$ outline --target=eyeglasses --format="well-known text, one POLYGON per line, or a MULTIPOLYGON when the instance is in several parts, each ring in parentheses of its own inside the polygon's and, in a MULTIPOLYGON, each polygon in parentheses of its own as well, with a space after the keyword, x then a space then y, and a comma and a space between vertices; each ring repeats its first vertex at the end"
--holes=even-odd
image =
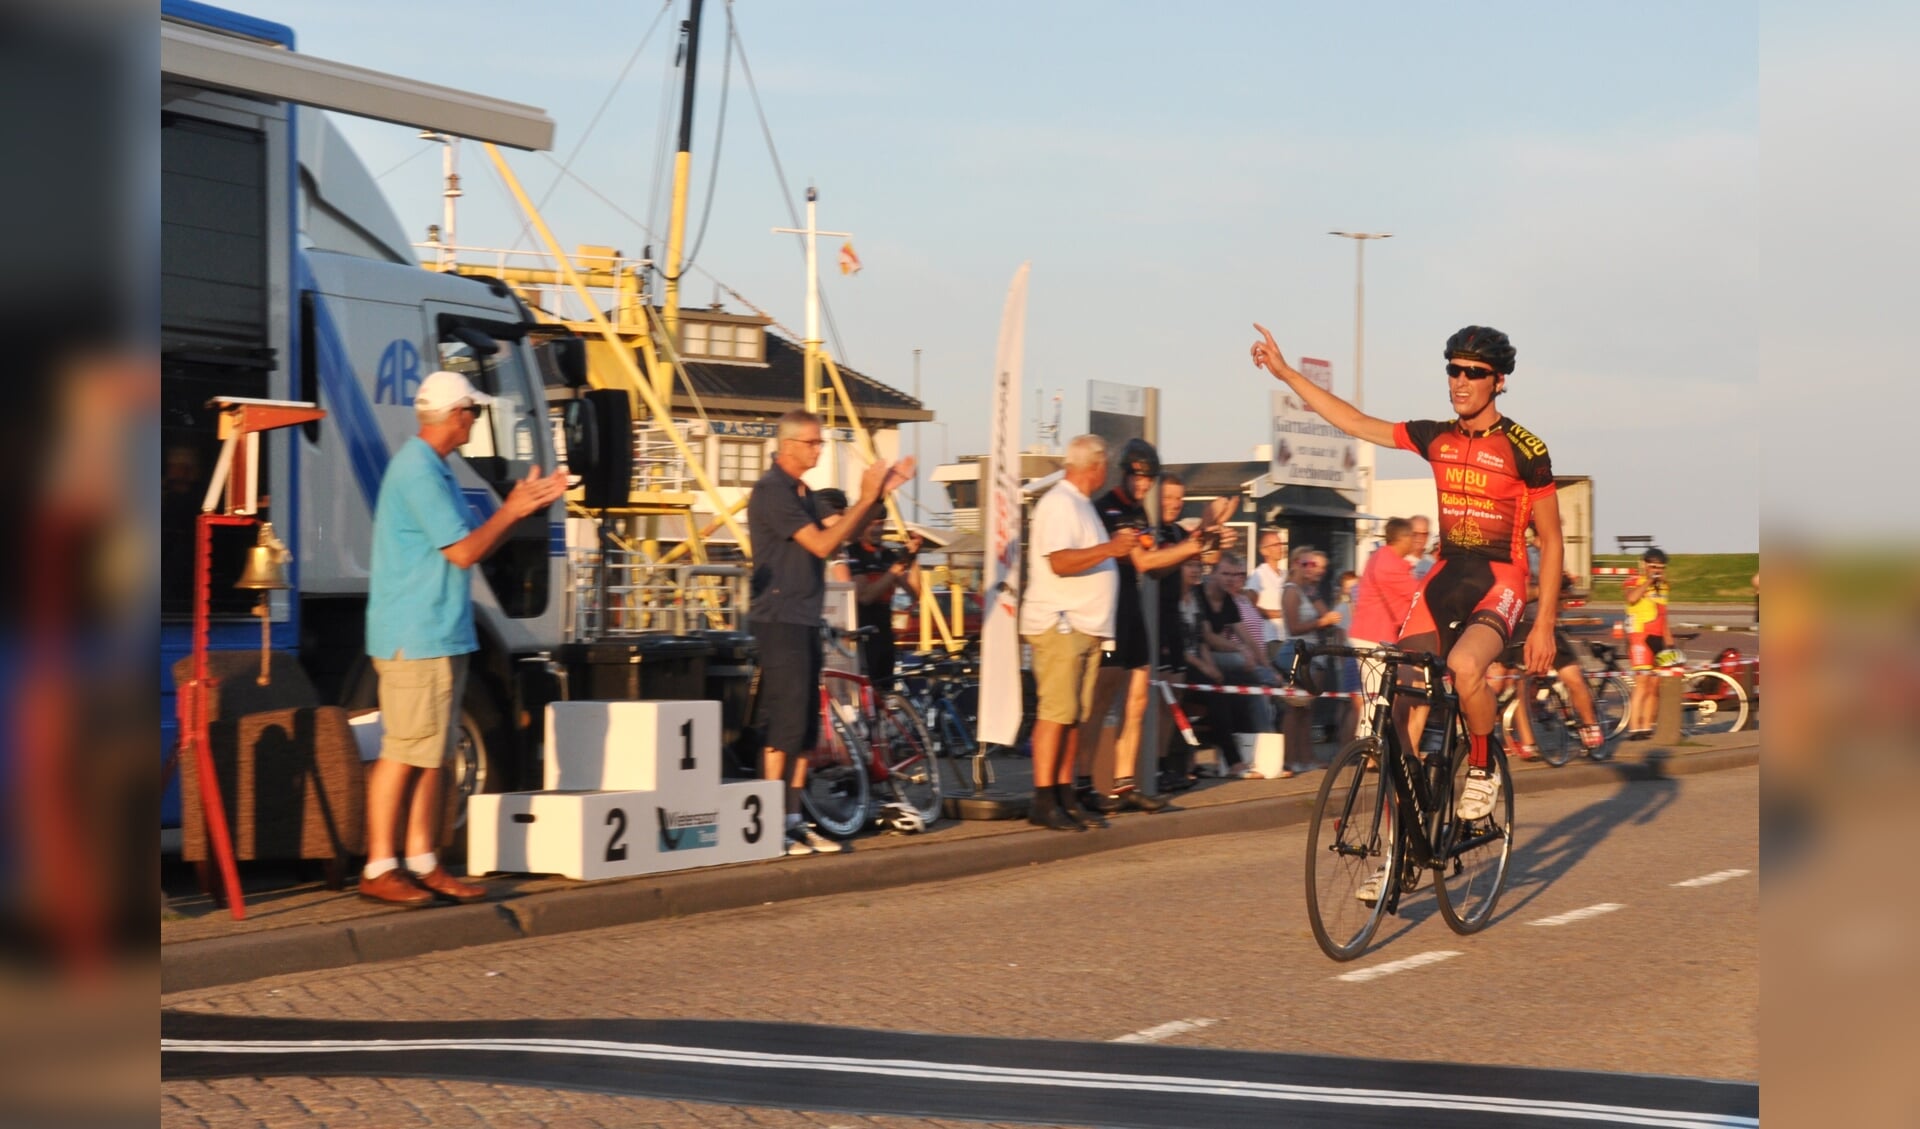
POLYGON ((1444 368, 1448 377, 1465 377, 1471 380, 1478 380, 1488 378, 1496 375, 1492 368, 1481 368, 1465 366, 1449 362, 1444 368))
POLYGON ((823 447, 826 440, 817 438, 812 440, 790 439, 788 441, 811 447, 823 447))

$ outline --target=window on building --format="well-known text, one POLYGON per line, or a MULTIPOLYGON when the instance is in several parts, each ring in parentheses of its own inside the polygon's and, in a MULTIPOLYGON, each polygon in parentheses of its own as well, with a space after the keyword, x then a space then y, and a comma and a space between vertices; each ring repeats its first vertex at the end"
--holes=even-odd
POLYGON ((762 330, 760 326, 748 323, 730 323, 708 322, 689 319, 681 324, 681 352, 689 357, 755 361, 762 359, 762 330))
POLYGON ((719 442, 716 482, 718 486, 752 487, 766 470, 766 445, 765 440, 722 438, 719 442))

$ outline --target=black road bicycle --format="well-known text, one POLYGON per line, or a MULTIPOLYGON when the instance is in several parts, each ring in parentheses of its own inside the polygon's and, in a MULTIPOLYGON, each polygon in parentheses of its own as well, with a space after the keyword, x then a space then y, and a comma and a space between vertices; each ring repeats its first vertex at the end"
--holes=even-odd
POLYGON ((1416 891, 1424 872, 1433 872, 1439 911, 1451 929, 1460 934, 1476 933, 1490 922, 1507 881, 1513 842, 1513 787, 1505 756, 1496 743, 1489 748, 1489 765, 1501 788, 1490 815, 1465 822, 1454 817, 1454 799, 1467 771, 1468 737, 1444 660, 1427 653, 1331 646, 1302 646, 1295 660, 1295 683, 1311 692, 1310 659, 1317 656, 1353 657, 1384 664, 1381 693, 1367 705, 1374 710, 1373 733, 1342 748, 1325 771, 1308 831, 1305 878, 1309 919, 1318 945, 1334 961, 1349 961, 1363 954, 1386 914, 1397 913, 1402 896, 1416 891), (1409 750, 1392 719, 1395 700, 1426 702, 1432 706, 1420 750, 1409 750), (1424 674, 1424 687, 1401 674, 1424 674))

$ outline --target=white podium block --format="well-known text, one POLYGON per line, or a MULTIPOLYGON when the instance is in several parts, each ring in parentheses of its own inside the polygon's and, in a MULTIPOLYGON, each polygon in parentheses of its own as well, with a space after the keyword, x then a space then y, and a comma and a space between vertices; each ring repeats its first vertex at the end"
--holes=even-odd
POLYGON ((699 796, 710 796, 720 778, 721 708, 717 701, 574 701, 551 703, 546 710, 543 788, 550 791, 663 791, 696 803, 699 796))
POLYGON ((585 880, 628 876, 779 857, 783 852, 783 785, 776 780, 716 784, 701 791, 708 801, 690 805, 652 791, 553 791, 474 795, 468 802, 468 868, 471 873, 506 872, 554 874, 585 880))
POLYGON ((1284 735, 1279 733, 1263 732, 1237 734, 1243 761, 1263 777, 1269 779, 1277 779, 1286 767, 1284 735))

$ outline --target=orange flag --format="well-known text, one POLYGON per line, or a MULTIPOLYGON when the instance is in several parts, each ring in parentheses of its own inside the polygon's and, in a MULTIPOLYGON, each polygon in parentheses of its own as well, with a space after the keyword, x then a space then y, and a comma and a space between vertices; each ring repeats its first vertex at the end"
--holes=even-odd
POLYGON ((839 253, 839 268, 843 276, 858 273, 862 268, 861 261, 852 246, 850 241, 844 243, 839 253))

